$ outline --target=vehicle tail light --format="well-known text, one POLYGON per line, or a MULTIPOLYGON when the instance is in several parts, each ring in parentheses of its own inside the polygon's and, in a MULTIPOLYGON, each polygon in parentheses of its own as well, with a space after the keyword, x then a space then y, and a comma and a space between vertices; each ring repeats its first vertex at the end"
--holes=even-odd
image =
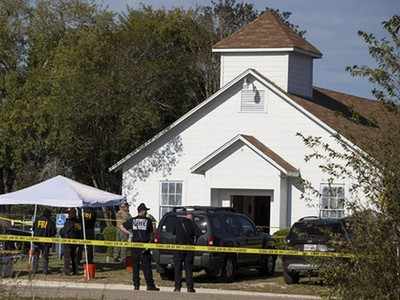
POLYGON ((155 232, 154 239, 154 243, 159 243, 160 241, 160 233, 158 230, 155 232))
POLYGON ((213 236, 209 236, 208 239, 207 245, 210 246, 214 246, 214 237, 213 236))

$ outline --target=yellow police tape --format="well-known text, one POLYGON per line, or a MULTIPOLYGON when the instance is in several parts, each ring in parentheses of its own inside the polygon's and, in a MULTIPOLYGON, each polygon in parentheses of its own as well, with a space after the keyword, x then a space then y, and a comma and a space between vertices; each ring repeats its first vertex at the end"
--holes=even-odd
POLYGON ((351 258, 355 256, 347 253, 325 252, 309 251, 286 250, 270 249, 250 248, 228 247, 205 246, 193 245, 164 244, 154 243, 139 243, 135 242, 113 241, 93 240, 71 239, 61 238, 39 237, 20 236, 12 235, 0 235, 0 240, 7 241, 37 242, 44 243, 52 243, 69 244, 97 246, 111 247, 132 248, 155 250, 193 251, 200 252, 229 253, 251 254, 268 255, 300 256, 317 257, 351 258))

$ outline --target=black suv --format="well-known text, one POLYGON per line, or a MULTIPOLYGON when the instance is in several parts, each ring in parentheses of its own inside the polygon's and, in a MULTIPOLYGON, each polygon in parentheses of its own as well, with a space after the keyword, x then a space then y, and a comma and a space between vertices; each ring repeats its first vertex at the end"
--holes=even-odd
MULTIPOLYGON (((304 217, 298 221, 292 226, 286 239, 288 246, 295 250, 306 251, 335 252, 335 243, 339 244, 349 240, 349 235, 346 229, 344 218, 340 219, 335 219, 312 217, 304 217)), ((304 275, 318 275, 318 266, 309 258, 301 256, 282 256, 284 281, 288 284, 298 283, 301 276, 304 275)))
MULTIPOLYGON (((174 208, 174 210, 164 215, 160 222, 156 232, 154 242, 159 243, 175 243, 175 237, 172 232, 178 215, 183 214, 192 213, 194 221, 200 229, 202 234, 197 241, 198 245, 238 247, 261 248, 272 248, 273 241, 269 235, 256 230, 256 227, 252 220, 243 214, 237 213, 231 208, 193 206, 189 207, 174 208)), ((205 270, 208 275, 222 279, 227 282, 233 281, 235 274, 239 267, 254 267, 259 268, 262 273, 266 275, 272 275, 275 270, 275 266, 276 256, 270 255, 240 254, 208 253, 209 252, 195 252, 193 271, 205 270)), ((173 279, 173 252, 169 251, 159 251, 155 250, 153 256, 157 265, 157 269, 163 279, 173 279)))

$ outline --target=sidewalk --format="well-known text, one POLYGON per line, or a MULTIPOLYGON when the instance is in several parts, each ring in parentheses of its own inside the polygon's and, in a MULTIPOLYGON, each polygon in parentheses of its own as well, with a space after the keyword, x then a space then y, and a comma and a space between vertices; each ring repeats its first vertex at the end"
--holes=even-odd
POLYGON ((31 296, 77 299, 128 299, 135 295, 135 299, 164 299, 173 297, 174 300, 183 299, 203 299, 207 295, 208 300, 234 300, 238 299, 242 300, 250 298, 253 300, 264 299, 321 299, 315 296, 282 294, 265 293, 230 290, 211 289, 201 288, 196 289, 197 294, 192 294, 186 293, 186 289, 182 289, 182 293, 173 293, 171 287, 160 287, 161 292, 146 292, 144 286, 140 292, 134 291, 132 286, 120 284, 79 283, 73 282, 65 282, 34 280, 16 280, 8 279, 0 282, 12 291, 16 291, 19 296, 31 296))

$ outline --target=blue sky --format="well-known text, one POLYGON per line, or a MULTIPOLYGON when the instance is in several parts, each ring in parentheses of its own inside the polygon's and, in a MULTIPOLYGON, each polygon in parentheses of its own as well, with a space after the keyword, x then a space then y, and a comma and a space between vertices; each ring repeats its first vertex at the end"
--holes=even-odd
MULTIPOLYGON (((314 71, 314 85, 366 97, 372 97, 370 92, 372 87, 368 81, 364 79, 351 77, 345 70, 346 66, 355 64, 373 66, 374 62, 369 56, 367 48, 357 34, 360 29, 369 32, 374 33, 378 36, 383 36, 381 22, 388 19, 392 15, 400 13, 400 0, 338 0, 334 1, 322 0, 270 0, 268 1, 245 1, 254 4, 257 9, 263 9, 267 6, 292 12, 291 21, 307 31, 306 38, 323 53, 322 59, 315 60, 314 71)), ((141 2, 158 8, 163 7, 167 8, 182 7, 186 8, 210 3, 210 1, 190 0, 152 0, 148 1, 126 0, 103 0, 104 4, 117 12, 126 11, 127 6, 138 8, 141 2)))

